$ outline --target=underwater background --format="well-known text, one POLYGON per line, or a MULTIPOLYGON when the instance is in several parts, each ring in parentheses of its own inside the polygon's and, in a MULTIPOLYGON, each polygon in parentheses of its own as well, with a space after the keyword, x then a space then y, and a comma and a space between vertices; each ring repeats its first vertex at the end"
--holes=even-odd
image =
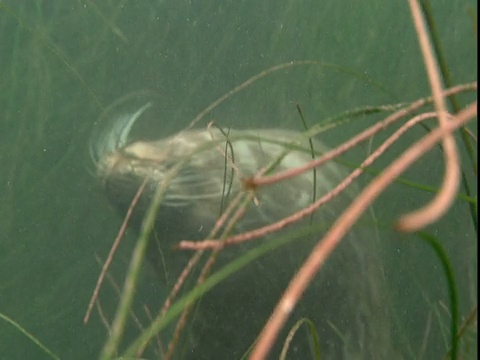
MULTIPOLYGON (((272 73, 235 95, 211 112, 199 125, 204 126, 210 121, 237 128, 276 127, 303 130, 296 107, 299 103, 309 124, 360 106, 409 102, 431 94, 407 2, 363 1, 155 1, 10 1, 0 2, 0 312, 17 322, 62 359, 88 359, 98 357, 107 333, 96 313, 86 326, 82 321, 101 266, 123 220, 110 205, 99 182, 95 177, 87 147, 100 115, 114 102, 129 94, 155 96, 161 116, 142 131, 152 138, 168 136, 187 126, 200 111, 248 78, 278 64, 312 59, 329 65, 299 65, 272 73)), ((407 359, 443 359, 449 348, 449 298, 443 269, 431 248, 414 235, 402 235, 389 229, 398 215, 423 205, 433 196, 429 192, 394 183, 374 205, 381 236, 383 260, 394 316, 392 328, 393 341, 407 359)), ((468 201, 459 199, 443 218, 426 230, 440 241, 452 263, 459 297, 460 323, 477 307, 477 236, 468 201)), ((477 2, 439 0, 430 5, 454 84, 477 80, 477 2)), ((10 324, 0 318, 0 359, 46 359, 51 358, 10 324)), ((415 183, 438 187, 443 174, 442 151, 438 146, 401 176, 415 183)), ((146 263, 137 298, 154 309, 163 293, 152 269, 146 263)), ((355 121, 321 139, 331 147, 348 138, 383 116, 374 115, 355 121)), ((136 235, 128 231, 111 272, 120 286, 136 235)), ((389 151, 375 166, 379 170, 426 131, 420 128, 410 131, 398 146, 389 151)), ((112 316, 119 296, 111 284, 102 290, 101 304, 112 316)), ((476 204, 476 176, 459 139, 464 171, 476 204)), ((468 358, 476 358, 476 333, 467 335, 468 358)), ((347 156, 357 163, 370 151, 365 145, 347 156)), ((463 106, 474 98, 474 94, 458 96, 463 106)), ((468 128, 476 134, 478 125, 471 123, 468 128)))

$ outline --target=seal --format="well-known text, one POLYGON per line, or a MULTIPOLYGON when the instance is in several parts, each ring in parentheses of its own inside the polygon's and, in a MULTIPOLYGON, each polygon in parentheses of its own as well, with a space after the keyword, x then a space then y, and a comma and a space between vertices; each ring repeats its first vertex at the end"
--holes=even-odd
MULTIPOLYGON (((169 184, 163 200, 161 212, 166 208, 176 211, 189 226, 181 226, 184 233, 178 235, 186 239, 199 239, 211 228, 230 199, 244 188, 242 180, 273 164, 275 171, 290 169, 308 162, 311 158, 308 140, 302 137, 301 133, 291 131, 275 129, 237 130, 229 129, 229 134, 215 128, 206 130, 194 130, 182 132, 166 139, 151 142, 137 141, 116 151, 107 153, 97 165, 98 175, 103 179, 109 198, 123 210, 132 201, 132 197, 144 179, 148 178, 148 185, 141 202, 141 206, 148 206, 155 190, 172 167, 180 163, 184 164, 169 184)), ((341 181, 341 174, 335 165, 327 164, 323 170, 318 172, 315 185, 313 172, 299 176, 293 180, 259 190, 256 194, 257 204, 250 206, 244 217, 238 223, 238 230, 246 230, 265 225, 306 207, 312 203, 314 189, 319 196, 331 190, 336 181, 341 181)), ((321 144, 315 142, 315 151, 323 153, 326 149, 321 144)))
MULTIPOLYGON (((173 245, 183 239, 198 240, 205 238, 223 211, 237 194, 247 191, 242 180, 263 171, 275 172, 294 168, 306 163, 316 156, 329 150, 319 140, 309 139, 300 132, 282 129, 228 129, 210 128, 185 130, 164 139, 130 141, 129 136, 132 126, 147 108, 146 104, 117 119, 103 135, 95 137, 102 142, 91 147, 97 175, 101 179, 110 201, 123 213, 127 210, 134 196, 143 182, 147 184, 135 209, 132 226, 138 229, 155 193, 162 183, 169 181, 157 215, 155 240, 149 248, 149 255, 168 287, 173 283, 188 259, 187 254, 172 250, 173 245)), ((180 359, 241 358, 254 341, 277 301, 293 275, 321 235, 331 224, 358 191, 353 187, 321 208, 312 218, 304 220, 288 230, 258 241, 274 241, 281 236, 290 236, 296 239, 255 261, 204 296, 188 333, 179 346, 180 359), (311 229, 310 234, 303 232, 298 237, 299 229, 311 229)), ((315 325, 320 338, 320 352, 324 358, 382 358, 388 346, 382 291, 382 272, 376 249, 376 232, 370 226, 353 230, 329 260, 293 314, 287 328, 303 317, 309 318, 315 325)), ((338 163, 330 162, 318 169, 256 190, 255 198, 235 225, 234 232, 238 233, 271 223, 310 205, 314 199, 328 192, 346 176, 346 170, 338 163)), ((292 343, 291 358, 307 359, 313 354, 311 336, 301 333, 292 343)), ((223 265, 259 244, 254 242, 221 251, 218 266, 223 265)), ((275 348, 278 356, 282 343, 275 348)))

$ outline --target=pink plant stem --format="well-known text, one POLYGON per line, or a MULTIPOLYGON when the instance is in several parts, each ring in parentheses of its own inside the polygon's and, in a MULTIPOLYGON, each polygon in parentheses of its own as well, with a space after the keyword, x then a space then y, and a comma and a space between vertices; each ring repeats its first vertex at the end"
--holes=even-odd
MULTIPOLYGON (((162 309, 162 315, 165 314, 174 298, 178 292, 193 268, 193 266, 197 264, 203 254, 203 250, 198 250, 193 256, 187 265, 187 266, 182 272, 169 296, 166 301, 162 309)), ((168 346, 167 352, 164 357, 165 360, 171 359, 174 353, 175 347, 186 324, 193 305, 189 304, 182 313, 178 322, 175 328, 173 337, 168 346)), ((214 227, 209 236, 212 237, 216 235, 224 225, 232 212, 238 205, 244 194, 239 193, 231 202, 227 208, 216 222, 214 227)), ((208 274, 216 259, 216 256, 221 249, 219 246, 210 257, 205 264, 199 277, 197 280, 198 285, 202 284, 208 274)), ((244 211, 244 207, 237 209, 227 225, 225 231, 228 231, 236 222, 239 217, 241 217, 244 211)), ((216 241, 220 243, 224 243, 224 241, 216 241)))
MULTIPOLYGON (((460 169, 457 149, 454 138, 450 135, 443 138, 442 142, 444 151, 445 169, 443 180, 440 190, 430 202, 422 208, 402 216, 397 222, 397 229, 402 231, 409 232, 415 231, 433 222, 446 212, 454 200, 460 181, 460 169)), ((419 4, 417 0, 409 0, 412 15, 423 55, 434 100, 435 107, 438 117, 440 127, 445 127, 448 122, 445 103, 442 93, 442 85, 440 79, 438 68, 431 45, 428 39, 427 33, 419 4)))
MULTIPOLYGON (((297 213, 280 220, 275 223, 230 237, 225 240, 225 245, 229 245, 251 240, 252 239, 264 236, 269 233, 279 230, 295 222, 308 215, 330 199, 323 197, 313 204, 297 213)), ((416 101, 406 108, 399 111, 391 115, 381 122, 364 131, 355 138, 362 137, 366 134, 371 136, 388 125, 425 105, 430 99, 421 99, 416 101)), ((198 250, 218 247, 219 244, 217 240, 208 239, 203 241, 191 241, 185 240, 180 242, 177 246, 179 249, 192 250, 198 250)), ((267 177, 256 178, 255 181, 260 181, 266 184, 274 183, 283 179, 298 175, 304 171, 310 170, 310 167, 307 168, 301 167, 296 169, 290 170, 267 177)), ((471 83, 458 85, 448 89, 444 93, 445 96, 449 96, 469 90, 477 90, 477 85, 476 81, 471 83)), ((340 148, 344 147, 349 148, 346 144, 351 142, 357 143, 361 141, 356 142, 352 139, 341 145, 332 151, 336 151, 340 148)), ((316 160, 323 159, 323 157, 316 160)), ((329 156, 330 153, 325 155, 329 156)))
MULTIPOLYGON (((374 135, 402 118, 424 106, 430 99, 421 99, 412 103, 407 107, 396 112, 340 145, 323 156, 304 165, 297 168, 287 170, 268 176, 255 177, 251 180, 252 186, 257 187, 265 185, 273 184, 291 177, 300 175, 328 161, 333 159, 346 152, 357 145, 369 139, 374 135)), ((447 96, 472 88, 476 89, 476 82, 466 85, 461 85, 453 87, 445 91, 443 95, 447 96)))
POLYGON ((258 360, 265 359, 280 330, 308 285, 343 237, 371 203, 380 195, 389 184, 419 158, 440 141, 452 132, 465 124, 477 114, 476 101, 456 116, 444 126, 437 128, 410 147, 367 186, 337 220, 321 241, 317 244, 308 258, 294 277, 275 308, 270 318, 260 334, 257 342, 250 356, 250 360, 258 360))
MULTIPOLYGON (((297 212, 292 215, 277 222, 249 232, 243 233, 233 237, 226 239, 225 244, 230 245, 248 241, 254 238, 262 237, 270 233, 278 231, 287 226, 298 221, 314 212, 321 206, 340 193, 347 187, 359 176, 363 173, 363 169, 369 166, 375 161, 409 129, 419 122, 423 121, 430 118, 436 117, 436 113, 431 112, 421 114, 411 119, 393 134, 354 171, 332 190, 320 198, 308 207, 297 212)), ((178 244, 178 248, 191 250, 210 249, 219 247, 220 243, 216 240, 205 240, 203 241, 182 241, 178 244)))
POLYGON ((238 206, 241 199, 243 198, 242 193, 238 193, 233 200, 232 200, 227 208, 216 222, 214 227, 212 231, 213 236, 208 236, 211 237, 215 236, 224 225, 230 216, 230 215, 234 209, 238 206))
POLYGON ((126 230, 134 208, 138 201, 146 186, 148 177, 146 178, 138 190, 128 209, 121 227, 115 240, 111 248, 109 253, 96 284, 93 294, 88 306, 84 319, 84 324, 88 323, 90 315, 96 300, 98 298, 99 292, 106 274, 110 265, 113 260, 113 257, 126 230))
MULTIPOLYGON (((198 262, 203 254, 204 253, 200 251, 194 254, 178 278, 172 290, 166 300, 161 310, 161 314, 165 314, 169 308, 172 302, 180 290, 188 276, 193 268, 198 262)), ((231 213, 237 206, 242 197, 242 193, 240 193, 232 200, 227 208, 216 222, 214 227, 208 237, 214 237, 224 225, 228 219, 231 213)))
POLYGON ((192 256, 187 264, 179 276, 172 290, 164 303, 163 308, 162 306, 161 312, 162 316, 167 312, 176 296, 185 282, 191 272, 193 268, 199 261, 204 251, 198 251, 192 256))

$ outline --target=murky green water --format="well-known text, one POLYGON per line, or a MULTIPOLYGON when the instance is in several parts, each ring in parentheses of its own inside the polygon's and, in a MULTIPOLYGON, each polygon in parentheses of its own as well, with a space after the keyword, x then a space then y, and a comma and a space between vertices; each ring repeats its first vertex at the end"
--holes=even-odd
MULTIPOLYGON (((162 117, 148 125, 149 134, 169 135, 185 127, 207 105, 248 78, 274 65, 295 60, 317 60, 349 70, 314 65, 294 67, 268 76, 222 104, 203 120, 202 126, 212 119, 225 126, 242 128, 265 127, 303 128, 295 106, 299 103, 310 125, 332 115, 355 107, 412 101, 429 94, 428 83, 406 2, 370 1, 366 2, 224 1, 161 1, 153 3, 126 1, 64 1, 0 2, 0 204, 0 312, 17 321, 63 359, 96 359, 107 335, 97 312, 86 327, 81 322, 100 269, 95 254, 104 259, 121 223, 121 216, 110 206, 98 181, 89 172, 88 143, 95 121, 109 104, 128 93, 147 90, 156 93, 162 117)), ((416 237, 397 234, 388 227, 396 215, 423 205, 432 195, 396 183, 375 204, 380 230, 389 298, 394 307, 392 325, 393 342, 405 358, 441 359, 449 347, 449 303, 443 272, 432 250, 416 237)), ((467 203, 459 200, 441 221, 427 229, 440 240, 453 264, 459 296, 461 322, 477 304, 477 242, 467 203)), ((477 80, 476 17, 475 1, 436 1, 433 11, 448 64, 455 84, 477 80)), ((0 359, 48 359, 40 349, 5 322, 0 322, 0 359)), ((437 147, 404 175, 406 179, 437 187, 442 175, 441 152, 437 147)), ((154 309, 164 292, 147 263, 137 298, 154 309)), ((136 234, 128 232, 112 271, 115 280, 120 284, 136 234)), ((322 140, 332 147, 368 124, 360 118, 338 131, 331 132, 322 140)), ((375 166, 380 169, 425 131, 414 129, 375 166)), ((118 298, 113 285, 107 285, 100 296, 107 318, 112 319, 118 298)), ((478 188, 467 158, 463 153, 465 173, 475 196, 478 188)), ((368 150, 366 146, 347 156, 354 162, 362 159, 368 150)), ((474 98, 473 94, 458 97, 463 106, 474 98)), ((140 321, 148 322, 138 305, 140 321)), ((469 126, 476 135, 476 123, 469 126)), ((368 117, 369 124, 378 118, 368 117)), ((380 144, 381 135, 373 143, 380 144)))

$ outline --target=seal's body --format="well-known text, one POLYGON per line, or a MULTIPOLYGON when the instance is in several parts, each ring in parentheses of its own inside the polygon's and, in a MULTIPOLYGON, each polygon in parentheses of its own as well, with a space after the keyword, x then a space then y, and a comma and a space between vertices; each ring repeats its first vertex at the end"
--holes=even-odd
MULTIPOLYGON (((147 179, 147 186, 137 206, 134 225, 138 227, 159 185, 168 180, 168 186, 157 215, 156 240, 148 251, 158 269, 167 269, 167 282, 169 286, 173 283, 190 255, 171 248, 180 240, 201 240, 210 232, 216 221, 237 193, 246 191, 242 180, 263 171, 273 172, 298 167, 327 150, 318 140, 311 142, 300 133, 278 129, 224 130, 211 128, 203 130, 188 130, 163 140, 123 143, 96 156, 97 175, 103 180, 109 198, 122 212, 126 211, 140 185, 147 179)), ((185 338, 179 345, 178 357, 191 359, 240 358, 252 344, 289 281, 315 244, 356 193, 354 189, 350 189, 321 208, 315 214, 281 233, 249 243, 222 250, 217 265, 225 264, 250 249, 267 241, 273 242, 286 235, 298 238, 256 260, 205 295, 191 325, 187 327, 185 338), (303 236, 297 237, 300 229, 303 236)), ((382 358, 385 332, 382 327, 383 311, 379 296, 382 280, 376 250, 376 234, 371 225, 351 232, 328 261, 293 314, 287 328, 304 316, 315 322, 319 337, 321 358, 341 358, 355 355, 356 358, 382 358), (379 319, 378 323, 372 322, 373 314, 379 319)), ((269 224, 306 207, 330 190, 344 178, 346 171, 339 165, 331 161, 318 169, 278 183, 256 189, 254 198, 232 230, 237 233, 269 224)), ((302 330, 295 337, 287 358, 308 359, 312 352, 310 337, 302 330)), ((287 333, 283 333, 276 350, 278 354, 287 333)))
MULTIPOLYGON (((271 166, 274 172, 296 167, 312 160, 312 150, 308 141, 301 133, 275 129, 249 130, 233 130, 227 135, 215 128, 207 130, 186 131, 166 139, 150 142, 139 141, 104 156, 97 166, 99 176, 104 179, 106 188, 111 200, 123 208, 132 201, 132 196, 145 178, 149 178, 143 205, 148 206, 154 191, 174 166, 183 163, 178 172, 169 183, 158 218, 169 215, 164 212, 174 210, 182 215, 181 221, 189 225, 182 228, 185 233, 177 234, 176 239, 200 239, 203 233, 210 231, 221 212, 238 192, 245 190, 241 181, 271 166)), ((315 173, 311 171, 286 181, 260 189, 255 194, 257 202, 251 205, 245 215, 237 224, 237 231, 247 230, 262 226, 275 221, 306 207, 312 203, 314 193, 317 198, 329 191, 345 176, 335 163, 329 163, 315 173)), ((326 151, 325 147, 315 141, 313 151, 318 154, 326 151)), ((172 224, 162 224, 168 228, 172 224)), ((332 211, 326 208, 321 211, 332 211)))

